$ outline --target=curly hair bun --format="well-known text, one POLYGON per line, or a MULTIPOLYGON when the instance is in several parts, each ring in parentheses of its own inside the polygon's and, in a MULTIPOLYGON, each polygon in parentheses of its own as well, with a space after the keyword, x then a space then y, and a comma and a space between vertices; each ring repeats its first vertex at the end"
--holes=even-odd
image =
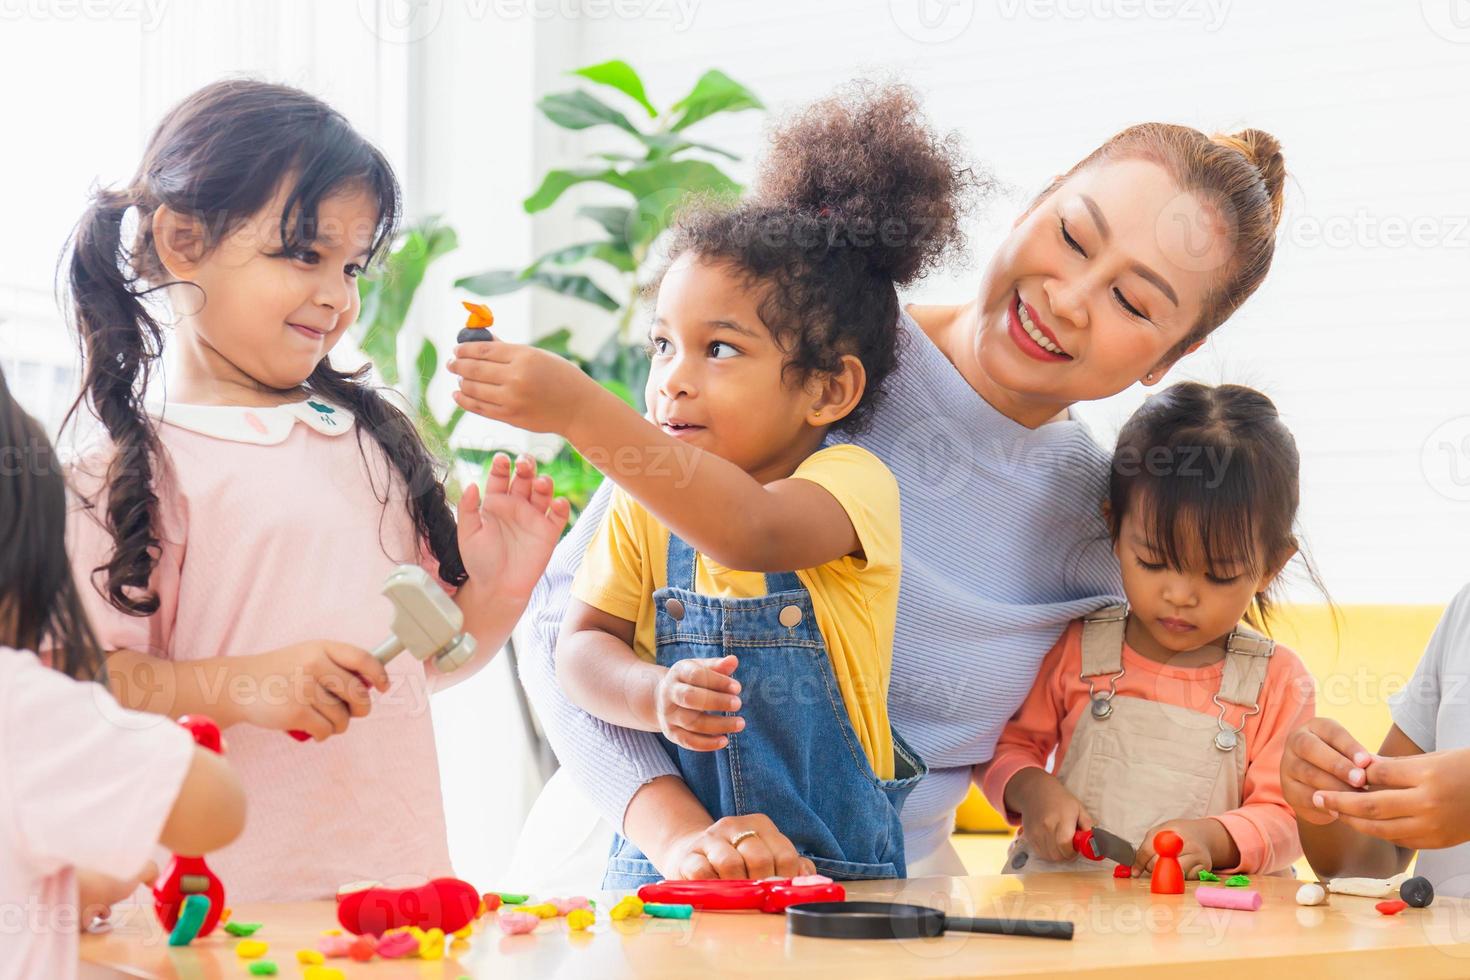
POLYGON ((768 207, 789 209, 831 223, 838 237, 862 252, 872 271, 902 286, 913 282, 964 247, 960 223, 978 189, 993 186, 967 160, 956 135, 939 136, 928 126, 915 92, 909 86, 858 81, 843 87, 836 94, 808 105, 783 121, 774 131, 754 189, 755 201, 768 207))

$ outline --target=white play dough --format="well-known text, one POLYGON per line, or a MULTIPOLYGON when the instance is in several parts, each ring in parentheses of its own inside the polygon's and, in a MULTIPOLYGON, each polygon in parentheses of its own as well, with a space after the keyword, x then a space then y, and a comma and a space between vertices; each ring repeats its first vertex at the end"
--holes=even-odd
POLYGON ((1330 893, 1380 899, 1392 896, 1397 897, 1400 886, 1410 876, 1405 872, 1388 879, 1364 878, 1340 878, 1332 879, 1327 882, 1327 888, 1330 893))
POLYGON ((1326 902, 1327 894, 1324 888, 1320 884, 1311 883, 1301 886, 1296 895, 1296 903, 1303 906, 1317 906, 1326 902))

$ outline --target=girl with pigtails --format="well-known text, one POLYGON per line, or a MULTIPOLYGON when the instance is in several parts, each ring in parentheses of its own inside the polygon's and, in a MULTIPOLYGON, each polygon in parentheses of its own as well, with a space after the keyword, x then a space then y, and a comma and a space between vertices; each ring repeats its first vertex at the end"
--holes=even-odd
POLYGON ((251 819, 242 837, 210 860, 238 902, 325 899, 346 882, 450 872, 441 791, 427 693, 484 665, 508 636, 567 519, 568 507, 530 461, 495 458, 483 489, 470 485, 453 512, 436 462, 408 418, 359 371, 338 370, 330 353, 360 313, 357 278, 390 244, 401 212, 399 185, 387 160, 334 109, 300 90, 250 81, 222 81, 186 97, 157 126, 134 177, 120 188, 100 191, 76 228, 68 280, 84 357, 83 405, 102 423, 105 441, 78 459, 71 474, 77 497, 68 536, 73 566, 117 696, 129 708, 169 715, 206 714, 227 730, 231 758, 247 790, 251 819), (391 608, 377 596, 387 575, 400 563, 420 564, 454 596, 479 653, 451 676, 404 656, 384 667, 367 652, 389 634, 391 608), (166 336, 174 348, 176 369, 156 383, 166 336), (305 731, 313 740, 298 744, 286 732, 305 731))

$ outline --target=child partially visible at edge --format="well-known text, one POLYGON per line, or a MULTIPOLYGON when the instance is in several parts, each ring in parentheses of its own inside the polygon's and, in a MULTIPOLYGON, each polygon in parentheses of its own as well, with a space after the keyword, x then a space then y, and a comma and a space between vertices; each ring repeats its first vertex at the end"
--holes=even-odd
POLYGON ((1155 834, 1171 829, 1185 841, 1179 859, 1185 875, 1282 872, 1302 854, 1294 817, 1282 794, 1281 759, 1288 733, 1315 713, 1315 685, 1298 655, 1248 626, 1265 624, 1277 576, 1299 549, 1294 529, 1299 496, 1299 458, 1294 439, 1267 396, 1243 386, 1181 383, 1149 398, 1119 432, 1105 511, 1128 602, 1071 623, 1041 665, 1036 685, 1005 729, 979 780, 988 800, 1021 830, 1003 869, 1008 872, 1107 870, 1112 866, 1078 859, 1073 833, 1099 826, 1137 846, 1131 877, 1153 873, 1155 834))
MULTIPOLYGON (((899 487, 882 460, 855 445, 825 445, 829 432, 860 430, 897 358, 898 286, 914 282, 958 242, 957 221, 971 176, 951 144, 928 131, 908 90, 861 88, 811 106, 776 132, 754 195, 739 204, 698 208, 676 222, 668 266, 657 282, 646 397, 653 425, 563 360, 529 347, 498 342, 461 346, 450 369, 461 375, 459 405, 523 428, 560 433, 619 486, 578 573, 557 653, 558 677, 571 700, 605 721, 662 735, 665 748, 709 817, 763 812, 795 848, 796 868, 848 879, 903 876, 905 869, 899 809, 925 767, 889 726, 886 702, 901 566, 899 487)), ((615 840, 603 887, 626 888, 666 877, 714 877, 711 865, 658 869, 630 840, 615 840)), ((746 830, 727 842, 751 868, 791 866, 756 831, 746 830)))
POLYGON ((165 720, 121 709, 106 690, 104 661, 78 598, 65 547, 67 501, 61 466, 41 426, 19 408, 0 374, 0 524, 0 910, 0 980, 66 980, 78 974, 78 930, 159 873, 153 859, 157 846, 192 855, 205 854, 229 843, 242 831, 245 806, 241 786, 225 758, 198 746, 184 729, 165 720))

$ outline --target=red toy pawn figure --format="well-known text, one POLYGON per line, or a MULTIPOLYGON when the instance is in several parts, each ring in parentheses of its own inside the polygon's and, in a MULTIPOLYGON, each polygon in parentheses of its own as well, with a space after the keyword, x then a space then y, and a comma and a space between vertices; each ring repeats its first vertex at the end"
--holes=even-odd
POLYGON ((1172 895, 1183 894, 1185 890, 1183 873, 1178 857, 1183 847, 1183 840, 1177 833, 1165 830, 1154 836, 1153 843, 1157 857, 1152 875, 1150 890, 1154 894, 1172 895))

